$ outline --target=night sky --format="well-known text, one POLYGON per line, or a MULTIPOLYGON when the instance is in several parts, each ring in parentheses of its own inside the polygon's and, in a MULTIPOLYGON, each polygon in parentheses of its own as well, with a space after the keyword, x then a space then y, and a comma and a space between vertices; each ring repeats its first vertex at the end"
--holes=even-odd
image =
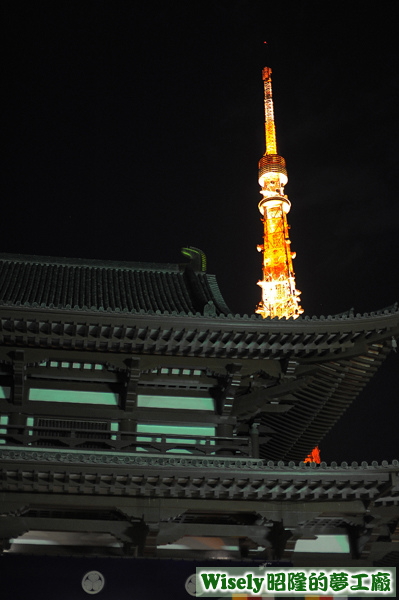
MULTIPOLYGON (((0 252, 148 262, 182 262, 180 247, 191 244, 206 252, 209 272, 216 274, 223 294, 233 313, 252 313, 260 299, 261 256, 255 249, 262 238, 256 165, 264 151, 262 66, 271 65, 278 151, 286 159, 289 181, 285 189, 293 206, 289 215, 297 287, 302 291, 302 305, 307 315, 335 314, 354 307, 356 313, 381 309, 399 300, 399 206, 397 198, 398 130, 398 56, 396 2, 381 2, 232 0, 151 2, 114 1, 41 1, 4 3, 5 71, 5 191, 2 209, 0 252)), ((321 445, 322 461, 399 459, 397 435, 399 356, 392 353, 375 378, 321 445)))

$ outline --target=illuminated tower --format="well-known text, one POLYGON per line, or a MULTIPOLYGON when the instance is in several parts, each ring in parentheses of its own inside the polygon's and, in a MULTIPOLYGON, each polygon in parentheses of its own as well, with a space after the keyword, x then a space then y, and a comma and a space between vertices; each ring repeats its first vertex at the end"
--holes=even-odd
POLYGON ((295 253, 291 252, 287 220, 286 216, 292 206, 284 192, 284 187, 288 180, 284 157, 278 156, 276 141, 270 68, 265 67, 262 72, 264 84, 265 126, 266 149, 264 155, 259 162, 259 183, 262 188, 261 193, 263 197, 259 204, 259 208, 264 225, 264 244, 258 246, 258 250, 263 252, 263 279, 257 283, 262 289, 262 300, 255 311, 265 317, 296 317, 303 312, 299 304, 300 293, 295 287, 295 281, 292 263, 295 253))

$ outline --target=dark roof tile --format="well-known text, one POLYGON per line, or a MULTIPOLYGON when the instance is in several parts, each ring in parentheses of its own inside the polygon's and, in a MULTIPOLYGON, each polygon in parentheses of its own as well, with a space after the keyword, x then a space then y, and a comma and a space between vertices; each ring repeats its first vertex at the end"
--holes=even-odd
POLYGON ((194 270, 191 264, 183 265, 134 263, 15 255, 2 254, 0 258, 0 304, 12 306, 22 305, 36 307, 67 309, 76 308, 82 310, 135 311, 187 314, 204 313, 204 308, 210 300, 216 306, 216 315, 226 314, 230 312, 223 299, 217 284, 215 276, 194 270))

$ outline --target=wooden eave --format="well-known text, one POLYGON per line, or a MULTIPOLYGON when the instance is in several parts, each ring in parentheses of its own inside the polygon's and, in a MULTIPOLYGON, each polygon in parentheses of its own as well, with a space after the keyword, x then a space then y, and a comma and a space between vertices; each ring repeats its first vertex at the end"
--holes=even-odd
POLYGON ((277 462, 253 459, 218 457, 202 457, 119 453, 40 449, 10 446, 0 448, 0 457, 3 471, 2 492, 35 492, 75 493, 95 495, 127 495, 137 497, 174 497, 266 501, 295 500, 311 502, 322 499, 327 500, 368 499, 383 504, 384 498, 395 506, 399 506, 399 488, 396 480, 399 475, 399 464, 396 460, 390 465, 385 461, 381 464, 354 463, 328 466, 324 463, 320 465, 277 462))
POLYGON ((145 353, 171 355, 213 356, 256 359, 269 357, 282 358, 295 356, 305 360, 314 358, 318 361, 353 350, 358 355, 362 343, 364 347, 372 341, 385 341, 399 335, 399 311, 371 316, 330 319, 264 320, 260 318, 230 317, 211 317, 179 315, 143 314, 80 311, 0 306, 0 344, 21 346, 93 350, 130 353, 145 353))
POLYGON ((234 363, 240 377, 248 377, 260 371, 266 372, 266 378, 254 379, 249 386, 237 387, 235 396, 226 407, 226 414, 248 422, 260 419, 277 433, 260 449, 263 458, 301 461, 323 438, 365 386, 379 367, 391 348, 392 338, 399 337, 399 314, 397 310, 375 315, 324 319, 267 320, 239 317, 212 317, 180 315, 112 313, 1 306, 0 311, 0 360, 11 363, 14 349, 22 349, 29 364, 57 355, 61 360, 73 354, 96 356, 122 370, 128 370, 127 360, 134 359, 141 374, 146 370, 166 366, 186 367, 207 369, 228 381, 230 364, 234 363))

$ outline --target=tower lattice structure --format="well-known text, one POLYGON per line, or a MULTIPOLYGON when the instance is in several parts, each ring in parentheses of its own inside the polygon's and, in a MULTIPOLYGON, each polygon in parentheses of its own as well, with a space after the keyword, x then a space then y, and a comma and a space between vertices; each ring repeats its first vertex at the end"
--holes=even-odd
POLYGON ((292 206, 284 192, 284 187, 288 180, 285 161, 277 152, 271 79, 271 68, 265 67, 262 72, 264 87, 265 125, 265 134, 266 146, 265 153, 259 162, 259 171, 258 180, 261 187, 262 199, 258 205, 264 226, 264 240, 262 245, 258 245, 258 250, 263 253, 263 279, 257 283, 262 289, 262 300, 255 311, 264 317, 297 318, 303 311, 299 303, 300 292, 296 288, 292 260, 296 254, 291 251, 287 219, 287 214, 292 206))

